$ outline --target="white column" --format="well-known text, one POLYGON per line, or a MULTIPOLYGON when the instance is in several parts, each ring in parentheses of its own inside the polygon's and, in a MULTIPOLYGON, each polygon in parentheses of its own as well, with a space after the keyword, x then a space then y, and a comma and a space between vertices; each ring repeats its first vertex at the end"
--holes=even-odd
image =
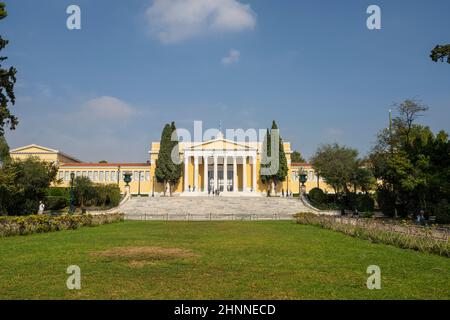
POLYGON ((189 157, 185 155, 184 162, 184 192, 188 192, 189 180, 188 173, 189 157))
POLYGON ((218 165, 218 160, 217 156, 214 156, 214 182, 213 186, 214 184, 214 191, 213 189, 214 193, 217 189, 218 183, 218 171, 217 173, 218 165))
POLYGON ((208 191, 208 182, 209 184, 208 177, 208 157, 206 156, 203 157, 204 171, 204 188, 203 190, 206 194, 208 191))
POLYGON ((256 180, 257 182, 256 175, 257 171, 256 170, 256 157, 252 157, 252 188, 253 192, 256 192, 256 180))
POLYGON ((223 192, 227 192, 228 191, 227 188, 228 173, 227 172, 227 156, 224 156, 223 167, 223 182, 224 180, 223 192))
POLYGON ((199 158, 198 156, 194 156, 194 188, 197 193, 199 190, 199 158))
POLYGON ((236 156, 233 156, 233 192, 237 192, 238 187, 237 180, 237 161, 236 156))
POLYGON ((243 159, 243 192, 246 192, 247 190, 247 168, 246 164, 247 160, 246 159, 247 157, 246 156, 242 157, 243 159))

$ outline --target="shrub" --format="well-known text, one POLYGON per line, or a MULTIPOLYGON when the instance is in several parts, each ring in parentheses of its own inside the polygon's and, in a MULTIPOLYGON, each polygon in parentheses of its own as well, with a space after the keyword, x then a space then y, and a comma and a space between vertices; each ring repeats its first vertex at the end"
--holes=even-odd
POLYGON ((388 216, 394 216, 395 212, 395 200, 393 196, 391 191, 384 188, 379 188, 376 193, 378 206, 382 212, 384 214, 388 216))
POLYGON ((49 187, 47 191, 47 196, 51 196, 60 197, 64 196, 65 197, 70 197, 70 188, 60 187, 49 187))
POLYGON ((327 202, 327 197, 321 188, 314 188, 310 190, 308 194, 309 196, 309 198, 312 202, 320 204, 327 202))
POLYGON ((374 210, 375 204, 374 200, 371 195, 367 194, 358 194, 356 198, 356 208, 361 212, 373 212, 374 210))
POLYGON ((124 214, 105 214, 103 215, 65 215, 56 217, 44 215, 36 215, 16 217, 0 217, 0 236, 7 237, 5 236, 26 235, 36 233, 41 233, 64 230, 72 230, 84 226, 95 226, 110 223, 124 221, 124 214))
POLYGON ((317 215, 310 213, 300 213, 294 216, 297 223, 317 226, 326 229, 337 231, 360 239, 369 240, 376 243, 382 243, 408 249, 432 253, 448 257, 450 257, 450 245, 448 237, 448 233, 439 231, 434 229, 420 227, 404 223, 403 225, 391 224, 387 224, 379 222, 374 219, 353 219, 333 216, 317 215))
POLYGON ((63 196, 48 196, 45 201, 46 208, 49 210, 60 210, 65 208, 68 204, 67 197, 63 196))
POLYGON ((436 221, 437 223, 446 224, 450 224, 450 205, 447 200, 443 199, 445 200, 440 201, 433 209, 433 213, 436 217, 436 221))

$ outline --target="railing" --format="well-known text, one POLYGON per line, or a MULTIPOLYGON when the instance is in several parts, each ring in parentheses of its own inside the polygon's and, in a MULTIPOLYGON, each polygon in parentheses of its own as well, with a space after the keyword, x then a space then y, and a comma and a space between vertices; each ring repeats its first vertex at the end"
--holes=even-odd
POLYGON ((253 221, 286 220, 293 220, 293 215, 291 214, 222 214, 155 214, 125 214, 125 220, 152 221, 253 221))

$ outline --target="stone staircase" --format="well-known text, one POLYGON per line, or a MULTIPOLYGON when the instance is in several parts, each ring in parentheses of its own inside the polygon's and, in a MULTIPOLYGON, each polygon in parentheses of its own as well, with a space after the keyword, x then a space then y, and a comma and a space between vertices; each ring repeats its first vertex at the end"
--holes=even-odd
POLYGON ((128 218, 135 216, 160 216, 164 215, 169 216, 201 216, 205 217, 209 215, 220 216, 254 215, 271 217, 275 215, 284 217, 301 212, 310 212, 317 213, 312 208, 305 206, 302 200, 273 197, 271 198, 263 197, 182 197, 133 197, 116 210, 126 214, 128 218))

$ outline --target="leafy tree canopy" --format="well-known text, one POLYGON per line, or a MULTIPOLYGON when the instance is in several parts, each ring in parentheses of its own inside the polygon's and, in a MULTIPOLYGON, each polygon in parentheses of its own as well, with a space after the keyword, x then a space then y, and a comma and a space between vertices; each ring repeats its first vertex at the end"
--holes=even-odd
MULTIPOLYGON (((13 67, 5 68, 1 65, 8 58, 0 55, 0 136, 4 135, 5 126, 9 126, 10 130, 14 130, 18 123, 17 117, 13 115, 9 109, 9 104, 14 105, 15 103, 14 87, 16 80, 16 74, 17 70, 13 67)), ((0 20, 4 19, 7 15, 4 2, 0 2, 0 20)), ((0 52, 7 46, 9 41, 4 39, 0 35, 0 52)))
POLYGON ((431 52, 430 58, 435 62, 442 61, 440 62, 444 62, 446 59, 446 62, 450 64, 450 44, 446 44, 448 45, 437 45, 431 52))
POLYGON ((301 155, 301 153, 297 151, 293 151, 291 155, 291 162, 294 163, 304 163, 306 162, 305 158, 301 155))

